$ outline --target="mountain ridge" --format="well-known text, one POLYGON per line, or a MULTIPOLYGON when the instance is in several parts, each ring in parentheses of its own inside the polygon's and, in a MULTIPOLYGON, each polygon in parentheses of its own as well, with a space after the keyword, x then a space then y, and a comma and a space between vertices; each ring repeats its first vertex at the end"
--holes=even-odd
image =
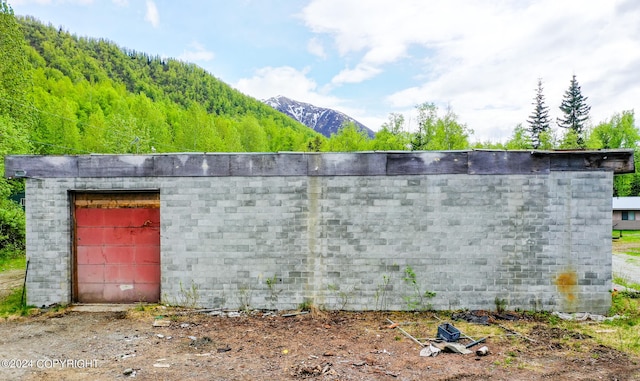
POLYGON ((366 133, 371 138, 375 137, 375 132, 353 118, 339 111, 327 108, 316 106, 305 102, 297 101, 281 95, 264 100, 264 103, 281 112, 321 134, 330 138, 332 134, 336 134, 345 123, 354 123, 358 128, 366 133))

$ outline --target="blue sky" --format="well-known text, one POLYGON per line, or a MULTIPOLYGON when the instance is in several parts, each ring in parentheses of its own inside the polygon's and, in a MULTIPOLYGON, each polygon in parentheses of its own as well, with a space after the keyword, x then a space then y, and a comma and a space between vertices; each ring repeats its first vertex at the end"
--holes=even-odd
POLYGON ((17 15, 32 15, 44 23, 60 26, 76 35, 107 39, 121 46, 150 54, 176 58, 197 64, 228 84, 259 100, 280 95, 319 106, 333 108, 350 115, 374 130, 378 130, 392 112, 404 114, 409 129, 415 128, 415 105, 432 101, 444 112, 448 106, 458 115, 458 120, 475 131, 471 140, 505 141, 518 123, 524 124, 531 113, 538 79, 542 77, 546 102, 553 120, 560 116, 558 107, 574 73, 591 108, 592 124, 597 124, 624 110, 640 110, 640 2, 633 0, 493 0, 489 1, 465 0, 238 0, 184 1, 152 0, 8 0, 17 15))

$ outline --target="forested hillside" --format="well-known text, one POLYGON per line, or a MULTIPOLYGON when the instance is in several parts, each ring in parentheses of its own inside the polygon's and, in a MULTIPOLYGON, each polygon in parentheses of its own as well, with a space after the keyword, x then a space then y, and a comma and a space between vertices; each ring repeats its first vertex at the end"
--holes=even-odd
POLYGON ((313 131, 254 99, 240 93, 197 66, 172 59, 167 59, 121 48, 107 40, 78 37, 60 29, 45 25, 32 18, 18 18, 25 39, 31 85, 30 106, 34 119, 29 131, 29 138, 34 153, 42 154, 175 152, 180 151, 266 151, 303 150, 316 135, 313 131))
MULTIPOLYGON (((244 95, 195 65, 124 49, 106 40, 78 37, 62 29, 47 26, 35 19, 16 17, 6 1, 0 0, 0 174, 4 175, 4 154, 74 154, 103 153, 297 151, 320 148, 324 138, 312 130, 253 98, 244 95)), ((22 209, 7 198, 24 187, 23 181, 8 181, 0 176, 0 259, 24 251, 24 215, 22 209)))

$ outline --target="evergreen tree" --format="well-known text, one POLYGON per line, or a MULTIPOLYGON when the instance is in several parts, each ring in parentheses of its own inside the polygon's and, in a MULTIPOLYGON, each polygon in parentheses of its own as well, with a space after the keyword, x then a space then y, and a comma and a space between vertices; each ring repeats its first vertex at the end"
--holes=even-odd
POLYGON ((585 144, 584 139, 584 133, 585 123, 589 118, 590 107, 586 103, 587 97, 583 96, 575 74, 574 74, 569 88, 565 93, 560 108, 564 115, 564 117, 557 120, 559 126, 571 130, 567 133, 573 138, 575 138, 575 143, 578 147, 583 148, 585 144))
POLYGON ((539 149, 541 142, 541 135, 549 130, 550 126, 549 115, 548 113, 549 109, 545 104, 545 102, 543 93, 542 80, 538 78, 538 85, 533 104, 535 107, 534 112, 532 113, 527 121, 529 124, 529 133, 531 144, 534 149, 539 149))

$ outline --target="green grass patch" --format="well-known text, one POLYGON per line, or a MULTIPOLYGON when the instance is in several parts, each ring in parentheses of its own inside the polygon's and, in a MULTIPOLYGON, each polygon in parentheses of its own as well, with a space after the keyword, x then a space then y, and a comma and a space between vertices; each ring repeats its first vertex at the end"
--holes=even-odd
MULTIPOLYGON (((636 355, 640 355, 640 292, 632 291, 614 291, 611 293, 612 301, 612 305, 608 315, 613 316, 617 315, 617 318, 599 323, 571 321, 563 320, 556 318, 547 320, 550 326, 565 329, 570 332, 578 332, 593 338, 596 343, 602 345, 627 353, 636 355)), ((571 341, 568 336, 565 344, 570 344, 575 351, 581 351, 586 342, 579 342, 571 341)))
POLYGON ((0 272, 9 270, 20 269, 26 269, 26 257, 23 255, 18 257, 10 258, 0 258, 0 272))
POLYGON ((621 231, 613 230, 612 235, 614 237, 620 237, 617 239, 621 242, 625 242, 629 243, 636 242, 640 243, 640 231, 635 230, 633 231, 621 231))
POLYGON ((625 250, 625 254, 633 256, 640 256, 640 248, 632 248, 625 250))
POLYGON ((27 306, 22 303, 22 297, 23 287, 18 288, 14 289, 7 295, 0 300, 0 317, 6 317, 10 315, 19 315, 23 316, 28 315, 30 309, 34 307, 30 306, 27 306))
POLYGON ((614 253, 619 253, 640 257, 640 231, 618 231, 614 230, 612 233, 613 241, 612 247, 614 253))
POLYGON ((625 278, 618 276, 614 275, 613 279, 613 283, 624 287, 628 289, 634 290, 640 292, 640 284, 636 283, 630 282, 625 278))

